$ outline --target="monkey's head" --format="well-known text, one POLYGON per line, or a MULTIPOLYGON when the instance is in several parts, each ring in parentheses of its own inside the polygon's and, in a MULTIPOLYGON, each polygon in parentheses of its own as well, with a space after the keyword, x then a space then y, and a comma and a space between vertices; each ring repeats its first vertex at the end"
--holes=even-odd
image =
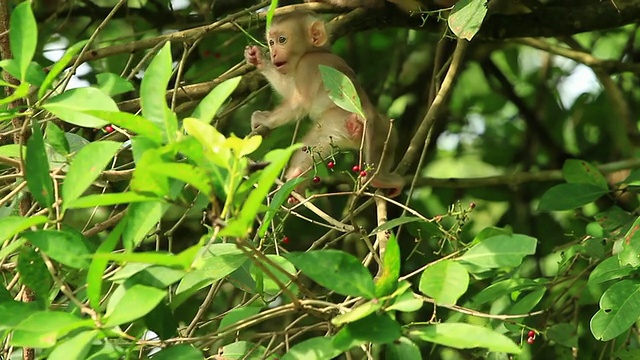
POLYGON ((321 50, 323 51, 328 48, 328 36, 323 22, 314 17, 311 13, 296 12, 286 15, 275 17, 267 34, 267 40, 269 45, 271 62, 281 74, 286 74, 294 72, 301 57, 307 53, 321 50))

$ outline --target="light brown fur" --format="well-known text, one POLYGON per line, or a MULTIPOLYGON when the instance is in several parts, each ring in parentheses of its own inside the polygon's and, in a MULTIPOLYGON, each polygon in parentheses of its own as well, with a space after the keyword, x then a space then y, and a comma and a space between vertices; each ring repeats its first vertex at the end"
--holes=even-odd
MULTIPOLYGON (((365 136, 364 149, 365 162, 374 167, 369 176, 374 175, 371 184, 376 188, 391 189, 390 196, 398 195, 404 184, 403 178, 391 172, 397 137, 387 118, 379 114, 358 82, 354 72, 343 59, 331 52, 327 34, 324 23, 308 12, 300 12, 281 17, 276 17, 267 33, 270 50, 270 59, 256 46, 246 47, 245 56, 247 62, 257 67, 283 99, 282 103, 272 111, 257 111, 252 114, 251 125, 254 130, 261 126, 272 129, 308 115, 315 124, 311 130, 303 137, 302 142, 325 158, 330 155, 332 145, 345 149, 360 149, 363 132, 365 136), (329 98, 323 84, 318 65, 325 65, 335 68, 349 77, 356 87, 367 121, 354 114, 340 108, 329 98), (391 131, 385 150, 385 143, 391 131)), ((299 176, 313 167, 312 158, 306 153, 299 151, 292 157, 289 168, 285 176, 288 180, 299 176)))

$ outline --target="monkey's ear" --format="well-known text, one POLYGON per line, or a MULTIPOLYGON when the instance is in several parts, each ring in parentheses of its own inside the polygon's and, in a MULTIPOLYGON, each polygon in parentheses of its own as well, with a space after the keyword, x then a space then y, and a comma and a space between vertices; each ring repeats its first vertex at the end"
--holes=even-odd
POLYGON ((323 22, 319 21, 315 21, 311 23, 309 30, 310 30, 310 39, 313 46, 317 47, 321 47, 327 44, 328 40, 328 36, 323 22))

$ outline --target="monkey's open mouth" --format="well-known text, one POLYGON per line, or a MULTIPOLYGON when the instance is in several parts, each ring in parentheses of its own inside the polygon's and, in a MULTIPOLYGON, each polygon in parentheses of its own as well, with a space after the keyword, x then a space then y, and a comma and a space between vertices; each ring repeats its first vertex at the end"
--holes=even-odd
POLYGON ((277 69, 278 67, 278 69, 284 66, 285 64, 286 66, 286 62, 275 62, 274 64, 277 69))

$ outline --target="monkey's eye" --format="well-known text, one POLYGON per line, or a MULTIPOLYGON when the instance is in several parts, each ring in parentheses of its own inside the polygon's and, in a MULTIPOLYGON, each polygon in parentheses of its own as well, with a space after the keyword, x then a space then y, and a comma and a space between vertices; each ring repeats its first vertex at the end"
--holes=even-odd
POLYGON ((281 35, 278 38, 278 43, 281 44, 285 44, 287 42, 287 38, 285 36, 281 35))

